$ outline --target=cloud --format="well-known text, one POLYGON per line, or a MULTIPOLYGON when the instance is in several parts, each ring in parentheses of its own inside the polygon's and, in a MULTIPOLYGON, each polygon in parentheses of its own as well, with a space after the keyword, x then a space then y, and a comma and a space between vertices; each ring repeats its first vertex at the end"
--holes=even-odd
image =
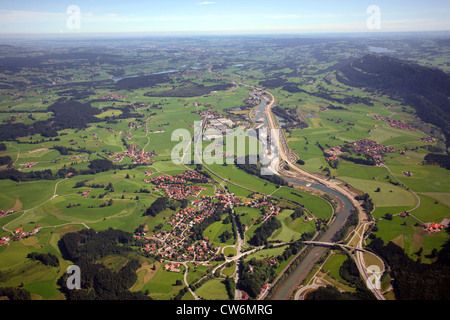
POLYGON ((0 23, 31 23, 44 22, 57 21, 64 20, 68 15, 64 12, 59 13, 51 12, 38 12, 18 10, 0 10, 0 23))

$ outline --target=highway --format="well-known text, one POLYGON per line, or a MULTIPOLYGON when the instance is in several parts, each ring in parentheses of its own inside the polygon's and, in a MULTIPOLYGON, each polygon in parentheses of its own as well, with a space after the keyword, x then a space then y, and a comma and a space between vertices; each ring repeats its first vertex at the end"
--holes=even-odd
MULTIPOLYGON (((370 277, 364 259, 363 253, 368 251, 363 249, 364 232, 370 224, 368 217, 361 205, 354 197, 349 190, 318 176, 299 168, 295 163, 298 159, 296 155, 294 156, 288 145, 284 134, 280 133, 279 161, 277 163, 277 169, 278 174, 292 183, 298 182, 297 180, 305 181, 305 179, 314 181, 323 186, 321 191, 331 190, 335 193, 326 192, 340 203, 339 207, 340 211, 336 215, 337 217, 345 213, 345 202, 349 202, 353 208, 357 208, 359 213, 357 230, 363 230, 356 247, 349 247, 356 250, 354 258, 363 279, 367 284, 370 277), (288 167, 288 171, 284 169, 284 165, 288 167)), ((294 271, 290 281, 286 281, 291 277, 288 276, 284 283, 279 286, 272 295, 271 299, 275 300, 279 299, 283 300, 290 299, 296 286, 301 282, 302 278, 305 278, 316 262, 325 251, 324 248, 317 247, 308 254, 294 271), (284 285, 292 286, 289 290, 283 290, 279 289, 284 285), (297 279, 291 279, 297 277, 297 279)), ((269 129, 280 130, 275 121, 271 110, 275 103, 275 97, 268 91, 259 90, 256 94, 262 101, 265 100, 265 112, 269 129)), ((321 239, 329 238, 335 234, 334 232, 341 229, 344 225, 338 225, 335 220, 321 239), (339 229, 332 228, 337 226, 339 229)), ((379 289, 370 286, 369 288, 378 300, 386 300, 379 289)), ((330 246, 335 245, 334 243, 322 240, 321 244, 330 246)), ((338 245, 345 246, 343 243, 338 245)), ((381 262, 383 264, 382 260, 377 257, 381 262)), ((317 245, 321 242, 315 242, 317 245)))

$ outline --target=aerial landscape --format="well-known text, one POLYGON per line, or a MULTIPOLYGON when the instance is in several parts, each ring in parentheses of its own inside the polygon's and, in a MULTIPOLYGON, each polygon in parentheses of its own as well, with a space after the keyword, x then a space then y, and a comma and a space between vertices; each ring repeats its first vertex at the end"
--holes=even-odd
MULTIPOLYGON (((148 19, 168 33, 133 34, 145 19, 123 10, 123 15, 90 13, 99 10, 88 2, 60 3, 55 9, 45 0, 41 11, 45 23, 30 13, 36 8, 25 2, 5 5, 0 14, 0 191, 0 299, 5 300, 83 300, 246 301, 353 300, 450 300, 450 26, 438 18, 432 26, 417 21, 417 29, 395 29, 389 20, 379 28, 367 9, 372 3, 364 3, 353 16, 363 26, 357 30, 328 27, 309 34, 302 29, 285 32, 298 19, 304 22, 312 18, 284 7, 295 2, 300 11, 302 1, 283 1, 285 15, 264 14, 259 11, 274 9, 264 3, 250 17, 217 14, 221 1, 193 3, 195 22, 176 12, 148 19), (164 26, 188 24, 181 34, 164 26), (259 23, 273 24, 276 32, 260 27, 259 23), (236 29, 223 28, 226 18, 236 29), (111 25, 126 29, 123 35, 111 25)), ((450 12, 449 4, 434 0, 438 15, 450 12)), ((395 8, 381 0, 379 8, 389 19, 395 8)), ((244 4, 227 5, 237 11, 250 9, 244 4)), ((113 4, 106 12, 121 9, 113 4)), ((413 10, 420 11, 420 4, 412 4, 413 10)), ((248 313, 267 310, 245 309, 248 313)), ((163 12, 167 3, 158 7, 163 12)))

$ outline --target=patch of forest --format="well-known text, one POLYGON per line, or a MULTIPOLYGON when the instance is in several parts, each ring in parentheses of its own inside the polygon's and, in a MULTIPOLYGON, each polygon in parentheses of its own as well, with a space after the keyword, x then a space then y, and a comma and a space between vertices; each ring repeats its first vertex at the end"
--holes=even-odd
POLYGON ((267 283, 272 282, 276 275, 275 269, 265 260, 257 260, 254 258, 247 262, 243 258, 241 261, 242 274, 239 279, 238 286, 239 289, 245 291, 251 298, 255 299, 260 293, 262 286, 267 283))
POLYGON ((268 240, 267 239, 272 235, 274 231, 282 227, 282 225, 280 221, 275 217, 272 217, 267 220, 259 227, 258 227, 253 236, 249 241, 250 244, 256 246, 266 245, 268 244, 268 240))
POLYGON ((57 130, 61 130, 71 128, 81 129, 86 127, 88 123, 92 123, 101 122, 102 120, 95 117, 97 115, 101 113, 101 110, 94 108, 88 103, 82 103, 77 101, 71 100, 66 100, 60 99, 59 101, 48 107, 48 111, 53 112, 54 116, 53 118, 48 120, 54 123, 57 130))
POLYGON ((44 265, 55 267, 59 266, 59 258, 54 255, 50 253, 44 253, 32 252, 27 255, 27 258, 33 260, 42 262, 44 265))
POLYGON ((424 162, 427 164, 434 165, 436 164, 448 170, 450 170, 450 155, 446 154, 441 154, 431 153, 427 155, 426 155, 424 159, 424 162))
POLYGON ((52 63, 61 65, 61 67, 66 69, 79 67, 80 63, 88 63, 94 65, 100 60, 104 61, 108 60, 108 64, 118 59, 120 57, 109 54, 85 52, 67 51, 69 52, 62 52, 48 53, 40 55, 26 56, 13 56, 0 58, 0 69, 7 70, 11 72, 20 72, 23 68, 45 69, 49 67, 48 61, 53 59, 52 63))
POLYGON ((421 263, 420 251, 415 254, 420 258, 416 261, 412 260, 404 251, 402 248, 392 242, 385 243, 379 238, 374 238, 368 246, 386 261, 391 270, 392 285, 397 299, 400 300, 450 300, 450 293, 448 289, 450 286, 450 241, 447 242, 438 253, 434 252, 433 256, 438 257, 436 261, 430 264, 421 263))
POLYGON ((61 99, 47 108, 49 112, 53 112, 54 116, 48 120, 42 121, 37 121, 32 124, 14 123, 8 123, 0 125, 0 140, 6 141, 10 141, 20 137, 25 137, 36 134, 40 134, 44 137, 58 137, 58 132, 56 131, 72 128, 80 129, 87 127, 87 123, 95 123, 103 121, 95 116, 101 112, 101 111, 92 107, 89 103, 82 103, 71 100, 61 99))
POLYGON ((58 243, 59 247, 64 259, 71 261, 81 269, 81 289, 73 290, 69 290, 66 285, 69 275, 65 273, 58 281, 62 291, 68 300, 149 300, 150 298, 142 292, 131 292, 129 290, 137 280, 136 270, 141 266, 137 258, 129 258, 130 253, 134 251, 132 247, 135 243, 133 235, 130 233, 110 228, 106 230, 97 232, 95 230, 89 229, 65 234, 58 243), (100 262, 100 259, 110 255, 120 255, 127 258, 128 262, 121 268, 117 271, 113 271, 100 262))
POLYGON ((115 85, 117 90, 132 90, 144 88, 153 87, 157 85, 162 83, 166 83, 171 81, 170 77, 166 74, 155 74, 157 75, 152 75, 133 77, 125 78, 118 81, 115 85))
POLYGON ((5 297, 9 300, 31 300, 31 296, 30 292, 26 290, 21 288, 7 287, 0 287, 0 297, 2 301, 5 297))
MULTIPOLYGON (((194 225, 191 229, 192 235, 191 233, 191 238, 194 240, 203 240, 204 238, 203 232, 211 225, 216 222, 217 222, 221 221, 221 217, 224 213, 223 209, 223 205, 219 205, 212 215, 204 219, 201 223, 195 224, 194 225)), ((228 208, 226 212, 226 213, 230 213, 230 208, 228 208)))

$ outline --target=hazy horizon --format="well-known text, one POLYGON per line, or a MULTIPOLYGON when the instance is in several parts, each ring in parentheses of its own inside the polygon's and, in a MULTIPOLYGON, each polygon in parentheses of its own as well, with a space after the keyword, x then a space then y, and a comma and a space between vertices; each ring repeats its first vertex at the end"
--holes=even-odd
POLYGON ((248 0, 244 2, 235 0, 199 1, 174 0, 145 2, 132 0, 126 2, 112 1, 53 1, 43 0, 38 2, 26 0, 20 0, 10 3, 3 3, 0 12, 0 37, 17 36, 55 35, 84 36, 99 34, 141 34, 145 33, 153 35, 247 35, 350 33, 370 32, 376 34, 395 32, 450 31, 450 5, 449 1, 433 0, 425 3, 421 1, 360 1, 322 1, 318 4, 305 1, 281 0, 276 2, 248 0))

